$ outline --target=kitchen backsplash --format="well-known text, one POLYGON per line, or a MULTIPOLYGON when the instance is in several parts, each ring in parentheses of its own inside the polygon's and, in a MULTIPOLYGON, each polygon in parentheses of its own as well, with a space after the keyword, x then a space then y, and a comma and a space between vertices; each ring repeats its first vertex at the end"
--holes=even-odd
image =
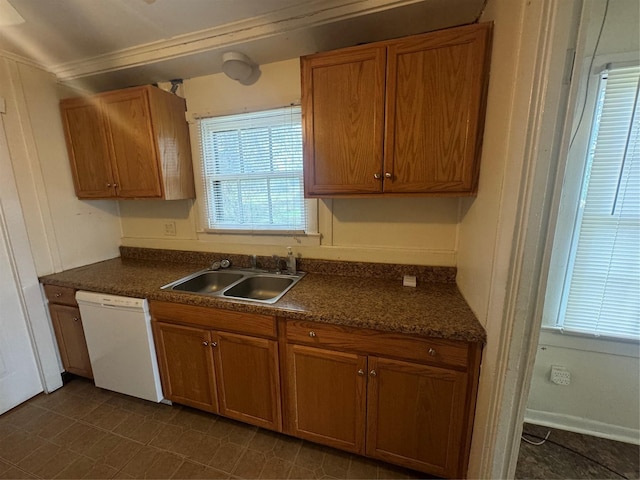
MULTIPOLYGON (((414 275, 419 282, 454 283, 457 271, 455 267, 391 264, 326 260, 306 258, 297 258, 297 269, 309 273, 349 276, 395 279, 402 279, 404 275, 414 275)), ((121 258, 158 261, 159 262, 187 263, 205 267, 215 261, 225 258, 230 260, 232 266, 240 268, 248 268, 251 264, 251 255, 225 254, 227 253, 155 249, 120 246, 121 258)), ((275 269, 275 259, 267 256, 257 256, 257 264, 258 268, 275 269)), ((281 258, 280 268, 284 268, 284 254, 281 258)))

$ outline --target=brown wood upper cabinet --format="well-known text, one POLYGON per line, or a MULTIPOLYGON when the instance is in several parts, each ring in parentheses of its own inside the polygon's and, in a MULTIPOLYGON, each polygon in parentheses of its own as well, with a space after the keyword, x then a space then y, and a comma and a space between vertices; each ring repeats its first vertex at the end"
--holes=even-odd
POLYGON ((186 108, 185 99, 152 86, 141 86, 99 94, 94 96, 61 100, 61 111, 76 194, 80 199, 115 198, 155 198, 171 200, 191 198, 195 196, 188 127, 184 115, 186 108))
POLYGON ((483 23, 301 57, 305 193, 306 197, 329 197, 378 194, 452 196, 474 195, 477 190, 492 28, 492 23, 483 23))

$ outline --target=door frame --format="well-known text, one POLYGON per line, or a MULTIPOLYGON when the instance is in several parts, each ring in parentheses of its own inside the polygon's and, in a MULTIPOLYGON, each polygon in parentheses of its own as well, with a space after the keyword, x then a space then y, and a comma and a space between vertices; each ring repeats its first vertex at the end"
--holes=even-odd
MULTIPOLYGON (((521 61, 517 68, 517 81, 514 97, 516 113, 510 122, 517 142, 522 142, 522 159, 506 169, 503 197, 517 202, 515 214, 501 222, 496 249, 510 254, 496 259, 494 266, 499 269, 506 264, 507 280, 493 278, 492 292, 504 291, 506 296, 502 306, 501 331, 497 351, 499 372, 495 375, 486 422, 487 429, 482 439, 476 439, 474 453, 481 456, 471 473, 483 478, 514 478, 518 457, 523 423, 541 327, 542 309, 553 234, 553 222, 558 210, 557 186, 565 166, 568 143, 562 135, 574 117, 567 107, 575 101, 576 92, 569 89, 583 0, 540 0, 528 3, 524 9, 519 49, 521 61)), ((509 154, 519 155, 517 144, 509 154)))
POLYGON ((58 355, 51 325, 49 321, 45 307, 46 303, 36 272, 34 259, 31 250, 10 156, 3 117, 6 112, 6 103, 4 98, 0 97, 0 169, 3 173, 0 177, 0 199, 4 207, 8 238, 8 250, 14 261, 17 275, 15 279, 26 324, 32 344, 43 390, 48 393, 62 387, 61 363, 58 355))

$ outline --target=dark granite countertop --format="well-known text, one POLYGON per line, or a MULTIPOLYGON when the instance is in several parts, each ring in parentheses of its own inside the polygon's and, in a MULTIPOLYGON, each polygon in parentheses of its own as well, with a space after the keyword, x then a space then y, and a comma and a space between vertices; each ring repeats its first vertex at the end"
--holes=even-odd
POLYGON ((204 268, 206 264, 171 262, 157 259, 124 257, 109 260, 41 277, 42 283, 104 293, 256 313, 275 314, 291 319, 312 321, 474 342, 486 342, 486 333, 453 282, 439 282, 419 281, 416 288, 402 286, 401 277, 397 279, 309 273, 274 305, 163 290, 161 286, 204 268))

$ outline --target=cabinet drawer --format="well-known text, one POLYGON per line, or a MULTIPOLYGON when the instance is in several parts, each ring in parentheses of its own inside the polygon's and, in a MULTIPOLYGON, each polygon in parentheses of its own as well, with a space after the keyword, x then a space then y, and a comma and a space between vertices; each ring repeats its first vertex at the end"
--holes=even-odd
POLYGON ((450 366, 460 368, 466 368, 469 360, 469 346, 468 342, 412 336, 408 334, 396 333, 300 321, 286 321, 286 337, 288 342, 320 346, 352 351, 367 354, 381 355, 426 363, 450 366))
POLYGON ((48 300, 52 303, 68 305, 73 306, 78 306, 75 298, 75 288, 57 286, 53 285, 44 285, 45 294, 48 300))
POLYGON ((160 301, 150 301, 150 307, 152 318, 157 321, 197 326, 271 338, 277 338, 275 316, 240 312, 215 308, 196 306, 160 301))

